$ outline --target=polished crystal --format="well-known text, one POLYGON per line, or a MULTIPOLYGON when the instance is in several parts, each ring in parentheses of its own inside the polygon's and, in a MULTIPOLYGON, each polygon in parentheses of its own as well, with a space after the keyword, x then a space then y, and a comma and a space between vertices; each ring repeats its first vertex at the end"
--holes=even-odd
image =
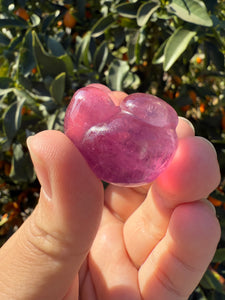
POLYGON ((107 87, 100 84, 93 84, 80 89, 75 93, 67 109, 64 123, 65 133, 73 142, 82 154, 95 174, 103 181, 126 186, 134 186, 148 183, 156 179, 159 174, 165 170, 174 155, 177 145, 176 127, 178 122, 178 117, 174 109, 164 101, 157 97, 149 94, 139 93, 135 93, 127 96, 118 107, 115 105, 110 96, 111 91, 107 87))

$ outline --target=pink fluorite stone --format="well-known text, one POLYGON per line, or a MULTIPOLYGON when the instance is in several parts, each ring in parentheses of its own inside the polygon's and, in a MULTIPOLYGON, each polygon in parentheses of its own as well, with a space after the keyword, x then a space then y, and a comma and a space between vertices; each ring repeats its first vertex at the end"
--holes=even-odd
POLYGON ((92 84, 78 90, 74 95, 67 109, 65 119, 65 133, 73 142, 83 155, 91 168, 97 176, 104 181, 125 186, 134 186, 148 183, 156 179, 159 174, 165 170, 173 156, 177 146, 177 136, 175 131, 178 121, 178 117, 174 109, 161 99, 152 95, 141 93, 131 94, 124 99, 120 106, 116 106, 110 98, 110 89, 103 85, 97 84, 92 84))

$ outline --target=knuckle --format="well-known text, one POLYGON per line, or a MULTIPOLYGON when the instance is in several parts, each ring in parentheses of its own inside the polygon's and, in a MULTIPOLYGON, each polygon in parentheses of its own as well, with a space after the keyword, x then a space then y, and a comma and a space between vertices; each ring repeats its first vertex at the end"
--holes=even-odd
MULTIPOLYGON (((59 260, 63 260, 67 258, 71 251, 71 246, 69 240, 63 238, 62 234, 59 232, 49 232, 44 226, 34 215, 33 217, 28 219, 28 226, 26 226, 26 243, 28 248, 36 255, 43 256, 47 256, 59 260)), ((35 214, 35 212, 32 213, 35 214)))

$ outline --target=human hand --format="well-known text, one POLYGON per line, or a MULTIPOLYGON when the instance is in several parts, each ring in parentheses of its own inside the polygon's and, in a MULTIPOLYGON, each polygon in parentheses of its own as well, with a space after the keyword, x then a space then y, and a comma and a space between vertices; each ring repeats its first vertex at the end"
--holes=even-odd
POLYGON ((214 254, 220 235, 220 227, 210 203, 206 199, 209 193, 219 184, 220 174, 215 151, 207 141, 199 137, 194 137, 193 129, 181 118, 177 130, 180 139, 178 148, 173 160, 166 171, 157 178, 151 185, 137 188, 128 188, 109 185, 105 192, 105 201, 103 206, 104 195, 102 185, 89 168, 81 155, 65 135, 56 131, 48 131, 42 132, 31 138, 28 143, 35 168, 42 186, 39 203, 32 214, 0 250, 1 267, 0 272, 0 299, 14 300, 68 300, 72 299, 87 300, 124 300, 187 299, 203 275, 214 254))

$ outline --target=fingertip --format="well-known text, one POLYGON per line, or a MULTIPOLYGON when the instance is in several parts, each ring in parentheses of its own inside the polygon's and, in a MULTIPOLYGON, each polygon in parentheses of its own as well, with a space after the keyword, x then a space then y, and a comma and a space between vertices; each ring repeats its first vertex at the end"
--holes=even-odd
POLYGON ((47 199, 51 199, 52 205, 48 206, 42 205, 49 208, 46 212, 46 222, 51 228, 55 227, 54 231, 59 231, 64 232, 68 235, 81 236, 82 237, 79 244, 80 248, 87 248, 87 244, 91 242, 96 232, 101 216, 103 205, 103 187, 101 182, 95 175, 89 167, 86 161, 78 150, 67 136, 60 131, 50 130, 40 132, 27 140, 39 181, 42 187, 41 191, 40 204, 47 199), (82 235, 82 231, 88 233, 82 235), (57 224, 55 221, 57 218, 57 224))
POLYGON ((129 95, 124 92, 120 91, 111 91, 109 94, 111 99, 117 107, 118 106, 122 103, 122 102, 126 96, 127 96, 129 95))
POLYGON ((43 153, 46 158, 46 155, 50 155, 52 157, 56 152, 56 151, 60 150, 60 147, 68 146, 73 147, 72 143, 66 135, 59 131, 55 130, 45 130, 27 138, 27 145, 29 150, 30 150, 35 154, 41 156, 43 153), (53 152, 55 144, 58 147, 55 147, 55 152, 54 150, 53 152))
MULTIPOLYGON (((1 270, 0 295, 6 295, 7 299, 16 299, 18 290, 21 299, 63 299, 78 272, 90 249, 97 232, 101 218, 103 206, 103 189, 100 181, 96 178, 75 146, 64 134, 58 131, 43 131, 29 138, 27 142, 42 187, 38 204, 31 215, 8 241, 1 250, 1 259, 2 263, 1 270), (30 280, 32 274, 32 281, 28 286, 24 283, 30 280), (48 190, 48 198, 46 194, 47 187, 51 189, 51 194, 48 190), (23 263, 29 261, 28 265, 23 263), (51 196, 51 201, 47 201, 51 196), (7 256, 7 260, 2 259, 7 256), (9 261, 11 266, 9 269, 9 261)), ((77 280, 74 291, 77 292, 77 280)))
POLYGON ((181 255, 184 255, 185 251, 196 252, 196 254, 201 256, 203 251, 207 257, 206 252, 207 254, 206 248, 208 248, 208 255, 213 255, 220 238, 221 231, 219 222, 217 218, 216 219, 215 209, 212 207, 207 199, 202 199, 193 203, 184 203, 176 207, 171 217, 168 229, 168 233, 174 242, 174 247, 181 250, 181 255))
POLYGON ((168 227, 167 236, 172 253, 176 253, 176 257, 195 270, 204 272, 212 259, 216 250, 221 234, 221 230, 220 225, 213 208, 208 204, 206 198, 192 203, 186 203, 182 204, 175 209, 173 213, 168 227))
POLYGON ((214 255, 218 243, 220 238, 220 228, 219 223, 212 209, 204 200, 200 200, 193 203, 185 203, 180 205, 175 208, 170 220, 166 234, 155 247, 139 270, 139 276, 140 288, 145 298, 162 299, 187 299, 198 283, 201 279, 214 255))
POLYGON ((190 136, 194 136, 195 134, 195 130, 193 124, 187 119, 183 117, 179 117, 179 121, 176 130, 177 135, 179 139, 182 138, 188 137, 190 136))
POLYGON ((220 181, 220 169, 215 151, 212 145, 204 139, 200 137, 194 137, 190 136, 179 140, 178 148, 172 161, 168 167, 156 180, 153 185, 153 188, 157 189, 158 194, 161 194, 173 206, 182 202, 188 202, 207 197, 218 185, 220 181))

